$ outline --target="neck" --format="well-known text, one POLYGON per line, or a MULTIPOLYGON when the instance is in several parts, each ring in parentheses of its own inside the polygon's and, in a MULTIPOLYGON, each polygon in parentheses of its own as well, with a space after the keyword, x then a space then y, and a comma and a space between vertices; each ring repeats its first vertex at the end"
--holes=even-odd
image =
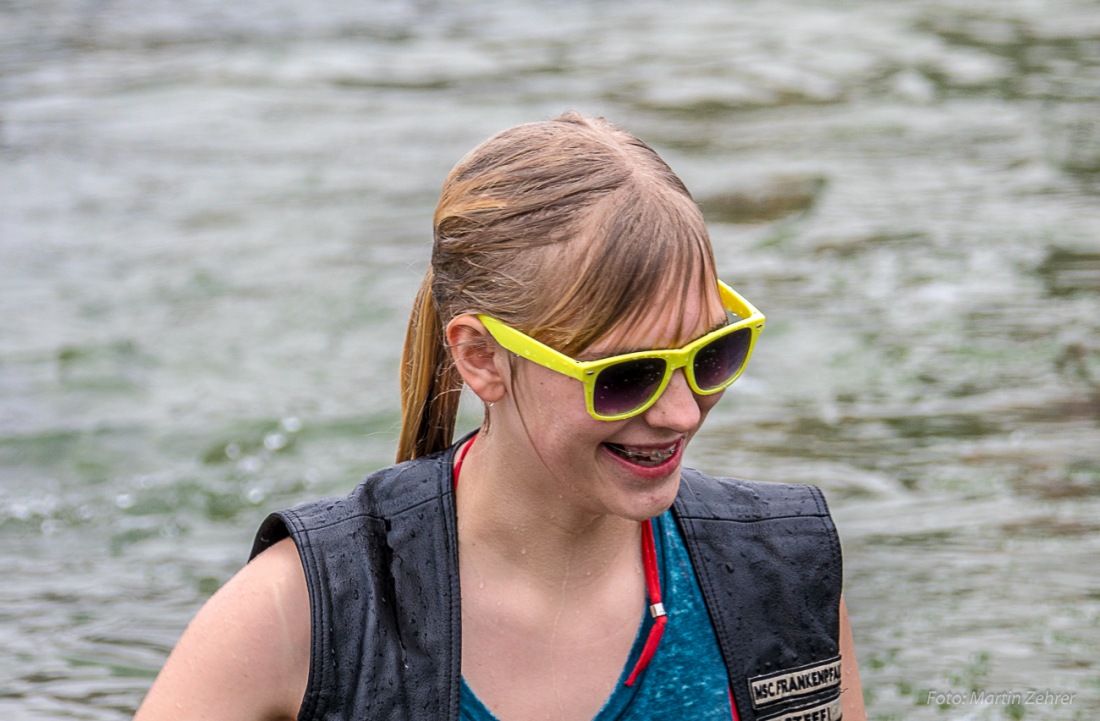
POLYGON ((576 590, 588 585, 597 586, 627 568, 640 573, 640 527, 636 521, 593 512, 577 507, 555 490, 559 486, 550 479, 543 479, 530 471, 538 465, 531 459, 516 458, 515 452, 501 453, 503 445, 482 437, 471 446, 462 463, 457 495, 458 525, 461 556, 485 573, 506 569, 510 575, 523 577, 526 582, 560 590, 569 587, 576 590))

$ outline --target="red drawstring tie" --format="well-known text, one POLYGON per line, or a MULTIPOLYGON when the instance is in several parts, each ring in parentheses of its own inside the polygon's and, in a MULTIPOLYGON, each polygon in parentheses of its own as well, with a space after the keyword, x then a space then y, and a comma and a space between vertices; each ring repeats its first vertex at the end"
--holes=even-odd
POLYGON ((667 621, 667 616, 661 598, 660 582, 651 520, 647 519, 642 524, 642 555, 648 599, 650 603, 649 610, 654 620, 641 654, 625 685, 632 686, 640 673, 648 664, 656 652, 662 637, 667 621))
MULTIPOLYGON (((655 618, 638 661, 624 684, 632 687, 640 673, 644 670, 656 652, 659 645, 668 619, 662 601, 659 575, 651 520, 647 519, 641 523, 641 548, 650 614, 655 618)), ((458 456, 454 464, 454 486, 457 490, 459 474, 466 455, 475 438, 471 437, 458 451, 458 456)))

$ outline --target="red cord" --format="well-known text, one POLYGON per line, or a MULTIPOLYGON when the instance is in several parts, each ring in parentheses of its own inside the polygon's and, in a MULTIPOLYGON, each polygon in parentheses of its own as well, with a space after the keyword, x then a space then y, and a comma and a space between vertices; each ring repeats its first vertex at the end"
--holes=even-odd
POLYGON ((661 599, 661 591, 651 519, 642 522, 642 549, 643 565, 651 613, 654 617, 654 624, 651 628, 641 654, 625 685, 632 686, 640 673, 648 664, 656 652, 663 634, 667 620, 661 599))
POLYGON ((475 434, 461 446, 458 452, 457 457, 454 463, 453 476, 453 483, 454 489, 457 489, 459 474, 465 458, 477 435, 475 434))

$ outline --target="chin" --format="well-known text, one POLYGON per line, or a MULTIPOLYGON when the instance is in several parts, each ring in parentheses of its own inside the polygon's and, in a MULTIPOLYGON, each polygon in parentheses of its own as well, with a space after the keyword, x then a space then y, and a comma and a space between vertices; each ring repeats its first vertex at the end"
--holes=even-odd
POLYGON ((673 472, 664 477, 657 483, 641 490, 637 489, 633 490, 629 498, 625 500, 622 516, 640 522, 660 515, 670 508, 675 500, 680 485, 680 469, 677 465, 673 472))

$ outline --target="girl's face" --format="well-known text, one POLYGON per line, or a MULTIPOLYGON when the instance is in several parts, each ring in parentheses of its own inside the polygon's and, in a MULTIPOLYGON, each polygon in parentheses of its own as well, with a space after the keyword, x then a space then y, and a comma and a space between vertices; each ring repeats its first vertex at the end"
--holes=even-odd
MULTIPOLYGON (((597 421, 586 412, 582 383, 531 362, 514 361, 510 396, 500 418, 535 457, 534 466, 522 474, 552 506, 556 500, 585 513, 614 515, 638 521, 660 514, 672 504, 678 489, 682 459, 686 446, 723 393, 701 396, 692 392, 681 369, 677 370, 655 405, 635 417, 619 421, 597 421)), ((726 316, 715 287, 708 295, 691 295, 687 303, 658 301, 640 323, 622 326, 585 350, 578 359, 587 360, 643 349, 677 348, 725 323, 726 316)))

